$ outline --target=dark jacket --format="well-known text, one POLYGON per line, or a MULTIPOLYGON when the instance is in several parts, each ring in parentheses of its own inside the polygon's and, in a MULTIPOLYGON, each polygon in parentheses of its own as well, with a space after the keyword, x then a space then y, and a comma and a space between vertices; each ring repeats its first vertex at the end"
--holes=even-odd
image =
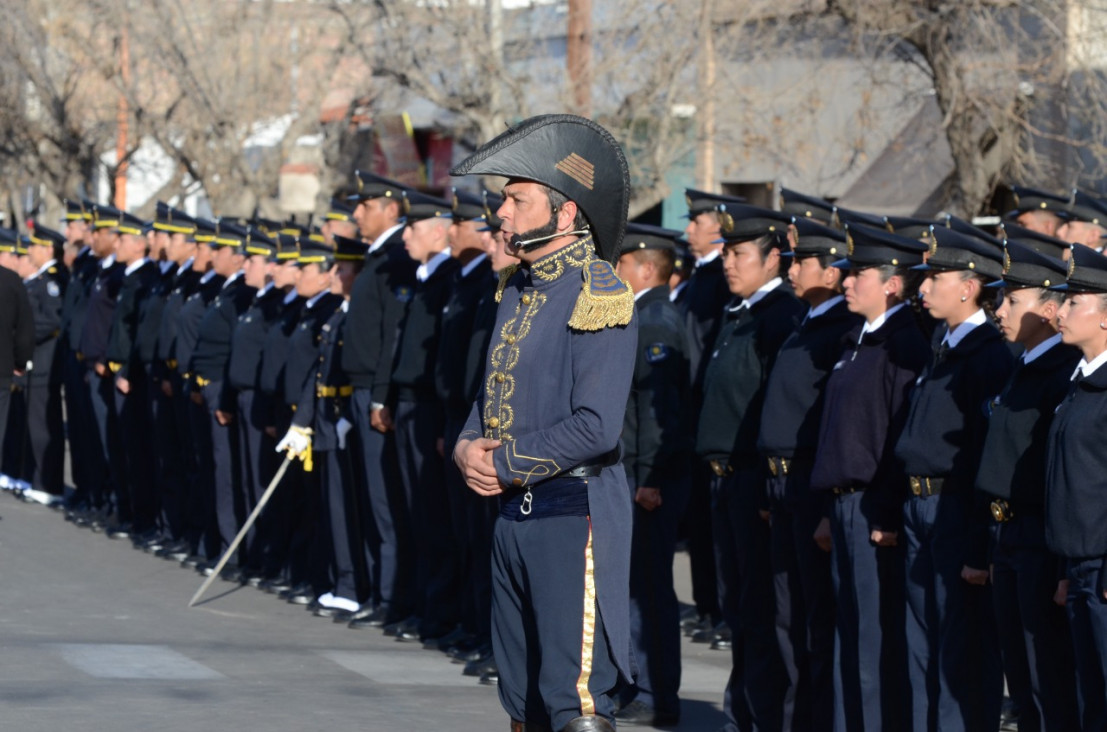
POLYGON ((98 263, 98 268, 92 281, 79 342, 79 351, 87 363, 105 363, 111 328, 113 322, 118 293, 122 283, 125 267, 116 261, 104 267, 104 259, 98 263))
POLYGON ((108 368, 115 374, 123 378, 133 378, 136 371, 142 367, 136 339, 140 323, 141 305, 149 296, 161 276, 158 267, 153 261, 147 261, 129 274, 125 274, 118 295, 112 323, 107 352, 108 368))
POLYGON ((162 311, 155 351, 155 373, 160 377, 165 377, 171 372, 177 372, 176 349, 180 314, 185 302, 197 291, 202 274, 190 268, 182 272, 175 272, 173 283, 162 311))
POLYGON ((31 377, 37 381, 43 382, 59 375, 54 373, 55 353, 62 322, 62 313, 68 278, 64 269, 52 264, 47 270, 32 277, 25 283, 34 318, 34 330, 35 344, 31 377))
POLYGON ((475 391, 469 367, 469 358, 478 312, 478 305, 482 298, 494 292, 497 279, 493 274, 489 262, 485 259, 474 267, 466 276, 462 277, 459 269, 454 276, 454 284, 441 316, 441 335, 435 367, 435 375, 437 395, 444 405, 448 415, 459 422, 466 418, 473 402, 475 391))
POLYGON ((318 451, 332 451, 338 449, 337 423, 344 417, 351 422, 346 414, 350 395, 341 393, 344 388, 349 388, 348 378, 341 367, 341 355, 344 344, 347 311, 340 304, 320 330, 314 377, 306 380, 292 421, 293 425, 312 428, 312 449, 318 451))
POLYGON ((459 266, 454 258, 443 260, 426 281, 416 283, 413 297, 407 305, 401 320, 389 392, 389 400, 436 400, 435 373, 442 331, 443 310, 450 296, 459 266))
POLYGON ((703 380, 711 349, 715 344, 720 326, 724 318, 724 310, 731 297, 723 271, 721 256, 695 269, 681 293, 679 307, 684 317, 687 331, 689 368, 695 398, 702 394, 703 380))
POLYGON ((284 368, 282 397, 286 405, 291 406, 298 404, 306 385, 314 380, 324 326, 341 306, 344 301, 342 297, 331 293, 325 293, 310 307, 306 304, 301 308, 299 322, 289 336, 284 368))
POLYGON ((9 269, 0 266, 0 380, 10 380, 15 369, 22 371, 33 356, 35 343, 34 317, 31 304, 25 287, 19 276, 9 269))
POLYGON ((68 346, 73 351, 79 350, 81 335, 83 331, 87 312, 88 299, 94 279, 99 270, 99 259, 86 247, 74 261, 69 284, 66 290, 62 310, 62 331, 68 346))
POLYGON ((365 267, 355 280, 351 293, 348 316, 350 322, 349 335, 343 350, 342 365, 354 387, 373 389, 373 401, 383 403, 386 399, 394 354, 397 328, 405 306, 414 293, 416 264, 406 252, 402 239, 402 230, 397 230, 379 249, 366 255, 365 267))
POLYGON ((638 346, 633 379, 622 430, 624 452, 623 463, 631 487, 665 488, 676 484, 687 469, 692 449, 692 440, 689 423, 690 383, 686 336, 682 317, 676 306, 670 302, 668 288, 660 285, 645 292, 636 303, 638 322, 638 346))
POLYGON ((865 489, 877 510, 870 528, 896 530, 902 522, 902 506, 907 484, 901 463, 893 452, 907 417, 910 390, 931 357, 930 345, 908 305, 891 315, 881 327, 860 337, 862 325, 855 326, 845 338, 852 345, 843 353, 827 381, 816 456, 811 478, 811 491, 829 491, 833 488, 861 487, 865 489))
POLYGON ((229 386, 237 390, 257 389, 261 374, 263 354, 269 330, 279 321, 283 308, 283 301, 286 295, 282 290, 273 287, 263 293, 256 294, 248 309, 239 316, 233 332, 231 351, 227 367, 227 379, 229 386))
POLYGON ((225 278, 219 275, 214 275, 205 283, 197 282, 193 293, 186 298, 176 318, 176 333, 172 348, 178 374, 191 376, 190 368, 193 354, 199 335, 199 328, 209 306, 222 290, 225 278))
POLYGON ((146 298, 139 305, 139 324, 135 339, 139 361, 152 367, 151 372, 161 375, 164 364, 156 364, 157 356, 157 342, 168 297, 176 285, 176 265, 170 266, 166 271, 160 272, 162 264, 158 263, 159 273, 146 298))

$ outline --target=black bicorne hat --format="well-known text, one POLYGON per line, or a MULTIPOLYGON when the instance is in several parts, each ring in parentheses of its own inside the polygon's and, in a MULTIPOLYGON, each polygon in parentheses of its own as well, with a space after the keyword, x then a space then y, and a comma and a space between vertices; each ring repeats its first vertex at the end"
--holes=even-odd
POLYGON ((491 140, 450 171, 451 175, 491 175, 535 181, 558 191, 577 204, 590 225, 596 253, 604 259, 614 263, 626 226, 630 192, 629 170, 621 147, 609 132, 594 121, 574 115, 557 114, 532 117, 491 140))

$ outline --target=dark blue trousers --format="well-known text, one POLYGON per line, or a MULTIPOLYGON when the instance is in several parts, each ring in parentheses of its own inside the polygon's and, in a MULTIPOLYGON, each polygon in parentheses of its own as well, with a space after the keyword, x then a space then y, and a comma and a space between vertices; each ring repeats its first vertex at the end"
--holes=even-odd
POLYGON ((74 352, 67 349, 64 360, 65 431, 69 446, 75 490, 72 502, 77 505, 89 505, 94 487, 100 484, 106 469, 99 446, 89 393, 88 370, 82 362, 78 361, 74 352))
POLYGON ((414 539, 417 600, 416 614, 422 619, 420 631, 423 636, 436 637, 453 629, 459 618, 459 592, 456 547, 444 474, 443 457, 438 454, 437 441, 443 434, 442 406, 437 400, 401 401, 396 405, 395 422, 397 455, 408 515, 411 519, 414 539))
POLYGON ((770 553, 770 526, 760 515, 765 477, 758 468, 739 468, 732 474, 712 481, 712 530, 715 547, 719 598, 723 616, 732 631, 732 669, 724 697, 724 710, 728 718, 727 730, 780 730, 785 681, 783 667, 775 631, 775 603, 770 553))
POLYGON ((712 503, 711 490, 713 475, 707 464, 696 460, 691 469, 691 483, 688 502, 681 520, 681 535, 685 537, 689 557, 693 600, 697 613, 701 616, 709 616, 715 622, 721 620, 718 591, 718 580, 712 531, 711 507, 712 503))
MULTIPOLYGON (((690 482, 686 474, 662 488, 662 504, 650 512, 635 504, 630 573, 630 608, 631 638, 639 673, 634 682, 638 692, 632 698, 645 702, 659 712, 680 715, 680 704, 678 694, 681 677, 681 643, 679 607, 673 584, 673 563, 679 522, 688 500, 690 482)), ((636 486, 629 486, 633 500, 636 486)))
POLYGON ((904 627, 904 589, 903 536, 895 547, 877 547, 870 540, 874 512, 871 497, 863 491, 834 498, 829 513, 832 536, 832 574, 835 596, 836 637, 834 667, 834 728, 836 732, 892 732, 907 728, 906 694, 907 690, 904 627))
MULTIPOLYGON (((235 536, 243 518, 244 502, 237 484, 238 471, 237 438, 236 430, 230 425, 220 425, 214 414, 220 405, 222 382, 213 381, 202 387, 203 405, 201 419, 206 419, 207 424, 200 426, 204 443, 198 446, 197 456, 201 472, 201 482, 204 498, 205 531, 207 556, 212 559, 220 557, 235 536)), ((238 557, 231 557, 231 563, 238 563, 238 557)))
POLYGON ((350 435, 357 438, 361 463, 361 473, 369 499, 360 502, 362 533, 368 544, 365 550, 367 555, 374 558, 378 571, 373 581, 373 600, 383 609, 387 623, 395 622, 406 617, 414 610, 415 594, 413 581, 414 551, 409 518, 398 470, 394 433, 384 434, 372 428, 370 418, 372 398, 370 389, 356 387, 350 401, 355 428, 350 435))
POLYGON ((951 732, 983 730, 997 728, 1002 700, 1003 681, 991 600, 991 586, 972 586, 960 578, 968 553, 970 496, 948 492, 933 496, 909 498, 905 506, 906 572, 908 668, 912 694, 912 727, 917 732, 932 730, 951 732))
POLYGON ((591 555, 592 539, 590 519, 582 515, 517 521, 497 520, 494 532, 492 555, 492 631, 493 649, 500 675, 499 694, 503 707, 513 720, 549 725, 557 731, 582 714, 595 714, 611 720, 614 711, 610 694, 618 682, 618 672, 607 646, 603 623, 597 607, 591 555))
MULTIPOLYGON (((178 421, 175 412, 174 399, 164 393, 161 381, 153 378, 154 370, 147 364, 149 411, 151 430, 151 467, 156 494, 157 524, 163 536, 172 539, 180 539, 183 529, 179 510, 184 477, 180 457, 178 421)), ((179 389, 178 380, 174 374, 165 377, 174 390, 179 389)))
MULTIPOLYGON (((244 501, 244 509, 247 516, 255 508, 275 474, 281 459, 274 450, 277 441, 264 431, 273 416, 267 413, 267 401, 254 389, 245 389, 238 392, 236 399, 235 427, 238 435, 240 484, 244 501)), ((244 563, 252 571, 263 572, 267 539, 267 524, 272 508, 268 505, 244 539, 244 563)))
POLYGON ((184 479, 178 502, 178 513, 182 527, 182 536, 188 541, 193 552, 198 554, 205 529, 204 499, 200 471, 199 454, 203 451, 210 451, 209 426, 209 418, 205 409, 190 401, 193 385, 178 376, 173 398, 175 415, 178 422, 178 453, 184 479))
POLYGON ((129 379, 130 391, 125 395, 117 389, 114 393, 115 407, 124 454, 121 458, 125 473, 118 479, 120 494, 129 501, 132 520, 136 532, 145 532, 154 529, 157 517, 157 497, 153 479, 151 427, 149 416, 149 384, 144 370, 137 366, 129 379))
POLYGON ((64 439, 60 391, 52 374, 32 372, 26 388, 27 410, 27 432, 29 459, 25 466, 23 479, 31 483, 34 489, 59 496, 63 493, 64 439))
POLYGON ((1107 603, 1102 590, 1102 574, 1105 570, 1104 558, 1080 560, 1073 559, 1067 560, 1067 576, 1069 583, 1066 607, 1075 655, 1075 665, 1082 731, 1107 730, 1107 603))
POLYGON ((119 501, 118 489, 125 473, 124 452, 120 438, 118 422, 115 407, 115 390, 114 381, 109 372, 103 377, 97 375, 91 367, 87 371, 89 382, 89 392, 98 443, 103 463, 108 469, 99 486, 94 488, 94 503, 99 506, 106 506, 115 511, 119 521, 130 522, 130 508, 129 501, 119 501))
MULTIPOLYGON (((459 589, 458 608, 461 625, 466 632, 478 635, 481 628, 487 625, 481 624, 477 617, 479 603, 475 595, 479 589, 473 581, 475 559, 470 540, 471 530, 469 505, 480 498, 466 486, 460 472, 452 458, 452 453, 459 434, 463 428, 466 417, 461 415, 446 415, 443 444, 444 450, 444 479, 452 529, 455 540, 457 583, 459 589)), ((490 558, 486 553, 482 558, 486 561, 490 558)), ((487 590, 487 583, 482 589, 487 590)))
POLYGON ((810 473, 794 464, 788 475, 781 474, 768 480, 768 494, 772 496, 771 547, 776 603, 776 633, 787 681, 782 714, 782 729, 828 731, 832 728, 834 632, 834 598, 829 555, 815 544, 813 534, 822 516, 816 501, 809 495, 810 473))
POLYGON ((334 596, 354 601, 358 599, 358 580, 355 554, 363 544, 357 528, 358 521, 355 508, 348 451, 336 449, 315 453, 316 470, 320 470, 322 509, 320 513, 321 523, 321 536, 330 541, 327 550, 331 584, 329 590, 334 596))
POLYGON ((1075 730, 1079 729, 1072 648, 1064 609, 1053 601, 1059 578, 1059 559, 1045 547, 1043 518, 1038 516, 1020 514, 1000 526, 993 558, 994 602, 1006 680, 1011 698, 1019 708, 1019 732, 1075 730))

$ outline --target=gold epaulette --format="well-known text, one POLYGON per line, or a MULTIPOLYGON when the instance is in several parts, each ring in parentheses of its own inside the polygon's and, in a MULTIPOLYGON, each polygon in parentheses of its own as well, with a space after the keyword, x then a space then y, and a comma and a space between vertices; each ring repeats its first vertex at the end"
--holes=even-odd
POLYGON ((597 259, 589 262, 583 269, 584 284, 568 323, 571 329, 582 331, 597 331, 612 327, 628 325, 632 319, 634 311, 634 293, 630 286, 616 274, 613 267, 609 262, 597 259))
POLYGON ((509 280, 519 269, 519 265, 516 264, 510 265, 499 271, 499 280, 495 296, 495 300, 498 304, 501 301, 503 293, 509 280))

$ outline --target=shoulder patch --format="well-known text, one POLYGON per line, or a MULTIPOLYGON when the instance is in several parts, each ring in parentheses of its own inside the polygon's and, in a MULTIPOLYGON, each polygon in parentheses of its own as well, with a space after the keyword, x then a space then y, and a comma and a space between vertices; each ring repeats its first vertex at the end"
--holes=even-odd
POLYGON ((57 283, 52 281, 48 281, 46 285, 46 290, 49 296, 54 297, 60 297, 60 289, 57 283))
POLYGON ((413 288, 405 285, 395 287, 394 291, 394 295, 397 300, 404 303, 410 302, 413 296, 413 288))
POLYGON ((653 364, 663 361, 670 355, 671 350, 665 343, 653 343, 646 347, 645 355, 648 363, 653 364))
POLYGON ((583 269, 584 283, 568 324, 573 329, 583 331, 597 331, 611 327, 628 325, 633 317, 634 307, 634 293, 628 284, 617 276, 613 267, 608 261, 596 259, 588 262, 583 269))

